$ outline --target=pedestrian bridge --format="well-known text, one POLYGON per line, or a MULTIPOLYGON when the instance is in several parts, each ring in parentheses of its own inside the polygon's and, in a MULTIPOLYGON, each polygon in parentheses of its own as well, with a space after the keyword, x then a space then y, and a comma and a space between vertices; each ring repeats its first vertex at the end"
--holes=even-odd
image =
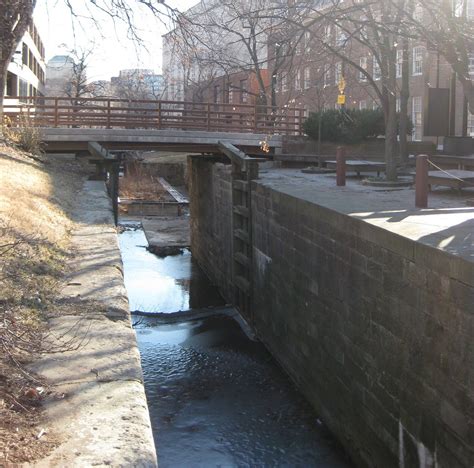
POLYGON ((178 101, 148 100, 134 100, 107 98, 37 97, 5 97, 4 110, 11 127, 30 126, 40 128, 43 141, 47 152, 87 151, 89 141, 97 142, 109 150, 131 150, 148 149, 168 151, 199 152, 219 152, 218 142, 229 143, 249 152, 256 152, 266 141, 270 150, 281 148, 284 135, 301 135, 305 110, 286 106, 282 108, 259 105, 224 103, 205 103, 178 101))

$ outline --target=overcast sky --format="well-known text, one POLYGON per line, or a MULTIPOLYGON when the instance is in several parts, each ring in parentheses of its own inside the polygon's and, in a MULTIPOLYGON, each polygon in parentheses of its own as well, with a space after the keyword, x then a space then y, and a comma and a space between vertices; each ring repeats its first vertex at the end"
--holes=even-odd
MULTIPOLYGON (((167 25, 157 19, 144 7, 135 7, 135 24, 139 29, 146 48, 137 46, 133 41, 127 39, 127 28, 122 24, 113 22, 106 14, 100 12, 92 6, 86 8, 90 1, 80 0, 70 0, 76 13, 85 17, 79 20, 73 19, 67 6, 65 0, 39 0, 34 15, 35 21, 44 42, 46 51, 46 61, 56 55, 66 55, 69 50, 74 49, 78 50, 82 49, 87 50, 93 47, 94 51, 89 60, 88 76, 89 80, 108 79, 112 76, 117 76, 120 69, 135 68, 149 68, 161 73, 162 55, 161 35, 167 32, 167 25), (92 13, 99 24, 99 29, 89 19, 92 13)), ((198 3, 198 0, 169 0, 170 5, 183 11, 198 3)))

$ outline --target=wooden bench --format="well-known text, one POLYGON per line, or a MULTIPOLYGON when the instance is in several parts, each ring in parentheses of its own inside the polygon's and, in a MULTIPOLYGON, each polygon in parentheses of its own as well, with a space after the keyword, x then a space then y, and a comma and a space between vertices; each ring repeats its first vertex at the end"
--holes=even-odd
POLYGON ((445 172, 441 171, 428 171, 428 178, 429 190, 434 185, 451 187, 457 189, 460 193, 462 188, 467 187, 474 187, 474 171, 469 171, 456 169, 452 169, 445 172))
MULTIPOLYGON (((360 172, 376 172, 378 177, 381 172, 385 170, 385 163, 372 161, 362 160, 346 160, 346 170, 354 172, 360 177, 360 172)), ((326 167, 330 169, 336 169, 337 162, 333 160, 329 161, 326 161, 326 167)))

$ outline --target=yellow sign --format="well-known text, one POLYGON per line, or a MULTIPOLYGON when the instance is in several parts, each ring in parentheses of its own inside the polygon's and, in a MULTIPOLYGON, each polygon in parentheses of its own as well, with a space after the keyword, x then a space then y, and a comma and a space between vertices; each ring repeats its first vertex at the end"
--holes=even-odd
POLYGON ((346 102, 346 96, 342 94, 339 94, 337 100, 337 104, 342 105, 344 105, 346 102))
POLYGON ((341 95, 345 93, 344 92, 346 87, 346 82, 344 77, 342 75, 338 83, 338 88, 341 95))

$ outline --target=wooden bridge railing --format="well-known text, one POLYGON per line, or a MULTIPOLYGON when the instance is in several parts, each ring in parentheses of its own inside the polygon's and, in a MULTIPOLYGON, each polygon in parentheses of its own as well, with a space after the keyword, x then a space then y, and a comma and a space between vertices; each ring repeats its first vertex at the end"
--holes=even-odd
POLYGON ((12 126, 29 125, 40 127, 93 128, 160 129, 171 129, 247 133, 281 134, 294 135, 302 134, 302 125, 304 118, 304 109, 294 107, 274 108, 267 106, 225 103, 201 103, 178 101, 134 100, 107 98, 24 97, 5 97, 4 110, 12 126))

